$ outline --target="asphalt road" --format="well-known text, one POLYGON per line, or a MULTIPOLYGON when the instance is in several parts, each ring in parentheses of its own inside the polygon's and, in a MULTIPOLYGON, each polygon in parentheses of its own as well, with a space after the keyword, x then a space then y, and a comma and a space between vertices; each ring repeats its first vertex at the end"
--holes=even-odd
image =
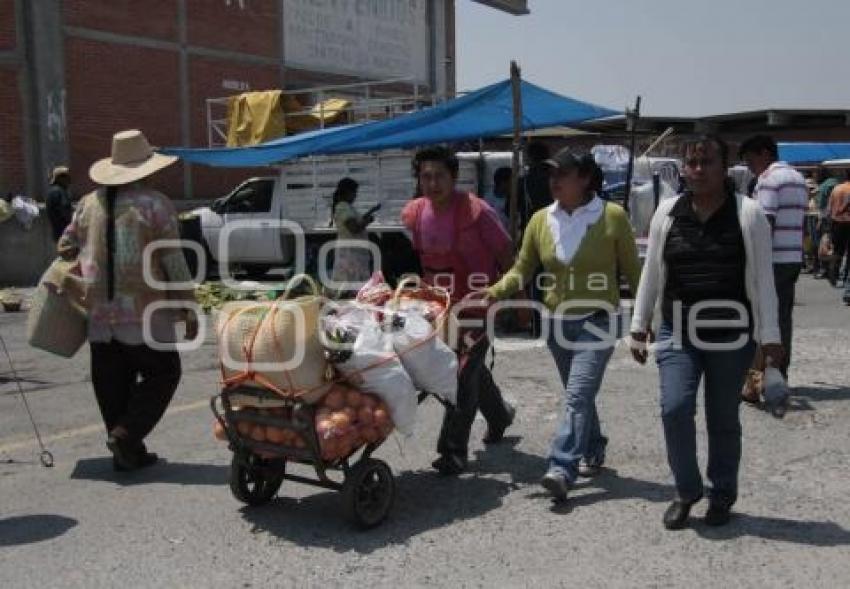
POLYGON ((418 432, 408 441, 391 439, 378 453, 396 474, 397 498, 390 518, 378 529, 357 532, 342 516, 338 493, 287 482, 271 505, 247 509, 234 499, 227 486, 230 455, 225 445, 212 439, 208 399, 217 389, 216 357, 212 344, 184 358, 185 375, 170 410, 148 442, 166 460, 143 472, 114 474, 88 379, 88 352, 67 361, 29 348, 23 338, 25 314, 0 314, 0 332, 8 343, 39 426, 57 460, 54 469, 39 467, 31 430, 3 357, 0 364, 0 587, 396 587, 400 586, 593 587, 850 587, 850 309, 840 304, 840 292, 804 276, 800 284, 791 383, 794 387, 793 408, 782 422, 752 407, 743 408, 745 446, 736 516, 726 528, 710 529, 699 521, 705 505, 697 505, 691 527, 674 533, 663 530, 660 517, 672 493, 657 408, 657 373, 653 364, 638 368, 621 348, 610 364, 600 398, 601 419, 610 441, 606 471, 599 478, 580 484, 565 505, 554 505, 537 484, 558 416, 560 393, 553 363, 545 349, 498 353, 495 374, 507 395, 518 403, 518 417, 504 444, 483 450, 484 422, 475 423, 471 472, 456 479, 439 478, 430 468, 441 410, 433 401, 420 407, 418 432))

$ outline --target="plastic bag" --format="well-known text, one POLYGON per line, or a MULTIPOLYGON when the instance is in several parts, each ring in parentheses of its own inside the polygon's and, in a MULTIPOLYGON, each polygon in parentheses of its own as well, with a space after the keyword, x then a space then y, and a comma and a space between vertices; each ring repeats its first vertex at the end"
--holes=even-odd
POLYGON ((412 380, 415 386, 437 396, 453 405, 457 403, 457 378, 458 360, 456 355, 448 345, 436 337, 434 329, 428 320, 419 313, 398 314, 399 321, 393 323, 394 327, 392 338, 394 350, 399 356, 402 364, 412 380))
POLYGON ((772 366, 766 366, 764 373, 764 386, 763 395, 766 406, 776 414, 776 410, 784 406, 790 395, 790 391, 788 386, 780 371, 772 366))
POLYGON ((17 220, 25 230, 29 230, 32 226, 34 221, 39 215, 39 210, 37 204, 32 199, 18 195, 11 200, 11 205, 17 220))
POLYGON ((370 311, 352 307, 322 318, 322 332, 329 359, 350 384, 363 391, 377 395, 388 405, 395 427, 404 435, 412 435, 415 423, 417 404, 417 391, 411 379, 394 350, 392 335, 384 332, 370 311))
POLYGON ((386 281, 381 271, 375 271, 368 281, 361 287, 356 296, 356 300, 360 302, 380 306, 387 302, 393 295, 393 291, 386 281))

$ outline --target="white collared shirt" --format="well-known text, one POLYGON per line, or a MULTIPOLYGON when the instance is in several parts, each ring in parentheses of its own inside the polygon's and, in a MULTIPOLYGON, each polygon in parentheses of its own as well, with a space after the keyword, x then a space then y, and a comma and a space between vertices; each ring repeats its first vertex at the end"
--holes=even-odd
POLYGON ((594 196, 588 203, 577 208, 571 214, 564 210, 557 201, 548 207, 547 223, 555 244, 555 256, 561 263, 569 264, 573 258, 586 234, 589 227, 596 223, 602 215, 604 208, 604 203, 598 196, 594 196))

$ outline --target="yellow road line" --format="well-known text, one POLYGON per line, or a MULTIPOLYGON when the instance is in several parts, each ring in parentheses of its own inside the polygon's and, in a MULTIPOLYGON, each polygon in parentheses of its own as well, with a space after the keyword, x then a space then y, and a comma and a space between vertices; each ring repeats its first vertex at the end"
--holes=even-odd
MULTIPOLYGON (((58 433, 43 437, 42 440, 47 447, 53 442, 104 432, 104 425, 100 423, 63 431, 58 433)), ((8 452, 32 446, 37 446, 37 442, 33 435, 26 439, 21 439, 3 444, 0 444, 0 452, 8 452)), ((202 400, 183 405, 172 407, 167 410, 166 415, 177 414, 209 406, 209 400, 202 400)))

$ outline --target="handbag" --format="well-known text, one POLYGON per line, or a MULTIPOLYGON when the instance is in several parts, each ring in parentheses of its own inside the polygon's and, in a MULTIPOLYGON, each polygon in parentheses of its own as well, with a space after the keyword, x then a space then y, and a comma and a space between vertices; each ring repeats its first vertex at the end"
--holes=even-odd
POLYGON ((70 358, 80 349, 87 338, 87 314, 82 304, 87 288, 78 271, 77 263, 57 258, 48 268, 41 278, 32 298, 27 323, 27 337, 29 345, 63 357, 70 358))

